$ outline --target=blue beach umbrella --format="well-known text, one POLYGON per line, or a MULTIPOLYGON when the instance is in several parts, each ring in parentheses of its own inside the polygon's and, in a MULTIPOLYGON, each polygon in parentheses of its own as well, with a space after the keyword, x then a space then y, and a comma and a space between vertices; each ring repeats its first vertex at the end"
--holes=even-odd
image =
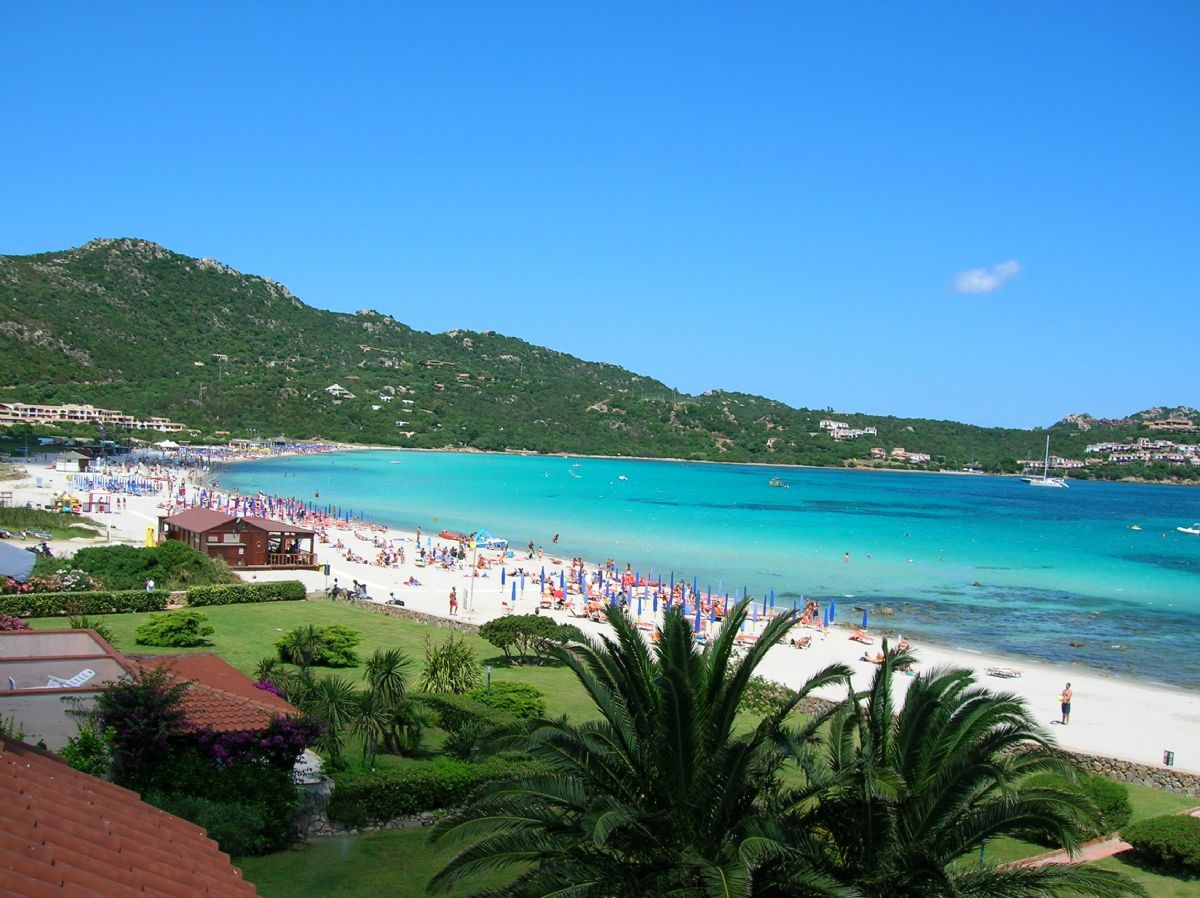
POLYGON ((829 604, 828 613, 828 623, 831 624, 834 622, 836 613, 836 600, 831 599, 829 604))
POLYGON ((637 615, 640 620, 643 612, 643 597, 639 595, 637 602, 637 615))
POLYGON ((694 594, 697 590, 697 579, 694 575, 692 585, 692 590, 694 594))
POLYGON ((659 600, 657 591, 653 594, 652 605, 652 610, 656 615, 658 611, 659 600))
POLYGON ((693 625, 694 632, 699 632, 701 624, 701 604, 697 600, 695 608, 695 613, 693 625))
POLYGON ((545 569, 542 565, 540 572, 540 576, 539 585, 544 587, 546 580, 545 569))
POLYGON ((767 610, 767 596, 764 595, 762 606, 762 612, 765 617, 767 610))
POLYGON ((796 599, 793 598, 792 603, 792 610, 793 612, 797 610, 797 603, 796 599))
POLYGON ((864 630, 868 628, 868 611, 864 608, 862 618, 862 625, 861 625, 864 630))
POLYGON ((751 607, 752 613, 752 618, 753 622, 757 623, 758 619, 758 608, 757 603, 752 603, 751 607))
POLYGON ((674 573, 675 572, 671 571, 670 576, 670 589, 673 594, 675 580, 674 573))
POLYGON ((505 585, 506 579, 506 569, 502 566, 500 578, 500 582, 502 586, 505 585))
POLYGON ((511 600, 514 604, 517 600, 517 585, 515 581, 514 581, 511 587, 511 600))
POLYGON ((525 577, 523 569, 521 569, 520 574, 520 584, 521 592, 523 593, 525 586, 525 577))
POLYGON ((711 601, 710 600, 709 620, 710 624, 715 623, 716 617, 716 603, 711 601))
POLYGON ((559 586, 561 590, 565 592, 565 572, 560 570, 559 586))
POLYGON ((773 609, 775 608, 775 593, 773 589, 770 592, 770 599, 769 597, 770 608, 773 609))

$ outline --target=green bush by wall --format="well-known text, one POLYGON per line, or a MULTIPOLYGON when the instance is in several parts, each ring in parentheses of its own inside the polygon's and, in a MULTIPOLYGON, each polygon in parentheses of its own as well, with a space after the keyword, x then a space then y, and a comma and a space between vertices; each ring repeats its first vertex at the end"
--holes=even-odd
POLYGON ((9 614, 21 617, 33 617, 125 613, 159 611, 166 609, 169 594, 167 590, 154 590, 100 591, 48 593, 35 593, 0 596, 0 614, 9 614))
POLYGON ((288 581, 230 584, 196 587, 186 591, 186 598, 188 606, 203 606, 280 601, 297 601, 304 600, 306 596, 306 589, 301 581, 288 581))

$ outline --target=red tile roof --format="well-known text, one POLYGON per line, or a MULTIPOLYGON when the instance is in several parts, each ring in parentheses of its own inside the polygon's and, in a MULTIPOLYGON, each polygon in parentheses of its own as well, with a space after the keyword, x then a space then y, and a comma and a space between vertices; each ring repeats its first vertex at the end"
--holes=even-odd
POLYGON ((171 655, 137 655, 128 657, 148 667, 166 667, 177 679, 189 681, 189 688, 182 701, 187 720, 200 727, 210 727, 217 732, 254 731, 264 729, 276 715, 298 716, 300 711, 281 697, 257 688, 250 679, 215 655, 206 653, 171 655))
POLYGON ((170 898, 255 896, 257 891, 201 828, 142 802, 137 794, 69 768, 59 757, 0 735, 0 896, 115 898, 136 895, 170 898))

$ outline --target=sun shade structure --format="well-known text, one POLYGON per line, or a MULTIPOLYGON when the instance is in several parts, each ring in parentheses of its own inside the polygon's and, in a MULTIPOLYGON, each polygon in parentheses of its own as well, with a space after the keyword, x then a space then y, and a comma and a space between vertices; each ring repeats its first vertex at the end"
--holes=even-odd
POLYGON ((33 553, 17 547, 0 542, 0 577, 11 577, 16 580, 23 582, 27 579, 33 568, 37 558, 33 553))

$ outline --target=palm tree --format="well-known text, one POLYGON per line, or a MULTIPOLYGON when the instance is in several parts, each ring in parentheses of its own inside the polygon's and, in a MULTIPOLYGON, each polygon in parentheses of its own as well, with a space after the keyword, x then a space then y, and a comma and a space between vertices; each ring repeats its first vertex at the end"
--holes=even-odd
POLYGON ((311 667, 322 644, 322 638, 320 630, 312 624, 295 628, 287 632, 278 644, 280 654, 282 658, 305 669, 311 667))
POLYGON ((682 898, 766 894, 751 887, 757 870, 782 858, 798 859, 787 878, 789 894, 853 894, 828 878, 801 865, 788 837, 758 798, 774 787, 774 744, 786 718, 812 689, 849 678, 849 669, 839 665, 823 670, 748 733, 738 733, 737 715, 750 678, 770 647, 783 637, 797 616, 790 612, 772 620, 743 659, 734 657, 734 638, 749 609, 745 600, 730 613, 715 640, 700 651, 690 625, 677 608, 668 612, 653 651, 627 618, 613 608, 607 614, 615 635, 557 653, 594 700, 602 719, 577 725, 564 721, 541 721, 527 738, 524 750, 547 769, 544 775, 483 786, 461 812, 435 827, 433 839, 469 843, 434 877, 430 887, 443 889, 474 873, 514 867, 519 870, 512 885, 485 893, 490 896, 678 896, 682 898))
POLYGON ((832 716, 820 747, 794 741, 791 753, 806 776, 805 786, 779 795, 784 828, 799 835, 796 846, 818 869, 869 898, 960 896, 1023 898, 1063 894, 1103 896, 1139 893, 1132 883, 1118 875, 1077 865, 1049 865, 1038 868, 961 863, 981 851, 988 840, 1007 835, 1034 834, 1071 850, 1079 846, 1082 829, 1097 813, 1083 794, 1038 784, 1037 775, 1050 772, 1071 776, 1071 767, 1030 716, 1021 699, 1010 693, 995 693, 976 684, 970 670, 936 669, 913 679, 903 706, 897 713, 893 693, 894 670, 913 661, 909 653, 887 652, 866 694, 850 696, 832 716))
POLYGON ((335 766, 339 764, 347 730, 351 727, 357 715, 359 707, 358 693, 351 682, 339 676, 325 676, 315 682, 315 686, 308 698, 307 707, 301 708, 322 723, 325 728, 318 742, 318 747, 325 751, 331 763, 335 766))
POLYGON ((353 731, 362 738, 363 762, 368 769, 373 769, 378 748, 389 732, 394 719, 393 707, 380 693, 371 689, 356 694, 357 705, 354 711, 352 726, 353 731))

